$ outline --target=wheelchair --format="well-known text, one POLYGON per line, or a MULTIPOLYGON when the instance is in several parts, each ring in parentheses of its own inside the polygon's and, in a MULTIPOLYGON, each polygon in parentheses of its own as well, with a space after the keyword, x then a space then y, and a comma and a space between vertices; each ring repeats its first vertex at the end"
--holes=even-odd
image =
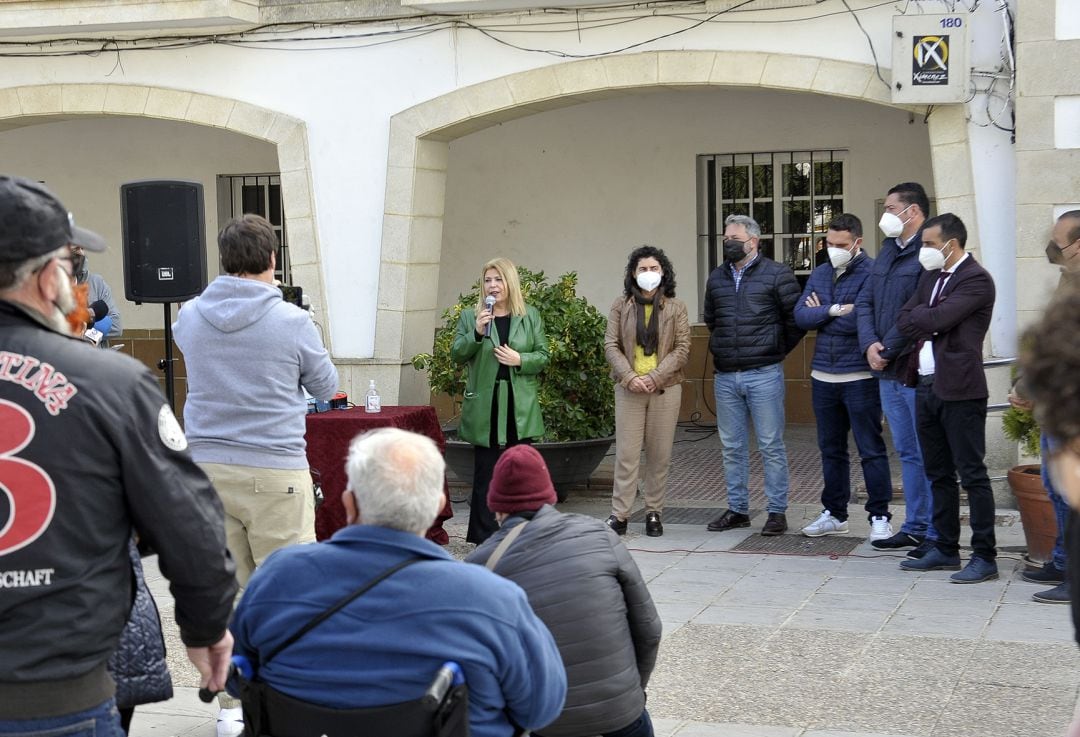
POLYGON ((320 706, 296 699, 252 678, 251 667, 242 656, 234 656, 230 682, 235 684, 240 694, 245 728, 244 737, 469 737, 468 704, 468 690, 458 663, 446 662, 437 672, 429 687, 420 698, 391 705, 345 709, 320 706))

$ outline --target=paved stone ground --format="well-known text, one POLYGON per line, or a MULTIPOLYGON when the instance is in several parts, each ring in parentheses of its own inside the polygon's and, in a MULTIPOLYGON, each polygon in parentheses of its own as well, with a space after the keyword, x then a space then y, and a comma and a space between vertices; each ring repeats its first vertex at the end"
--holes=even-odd
MULTIPOLYGON (((866 544, 867 524, 860 506, 851 506, 852 535, 862 542, 847 555, 748 553, 732 550, 757 531, 765 516, 758 512, 751 529, 709 534, 701 524, 667 524, 663 538, 646 538, 640 524, 632 524, 625 541, 646 578, 664 622, 664 639, 648 696, 659 737, 1055 737, 1063 733, 1077 704, 1080 661, 1066 607, 1034 603, 1030 597, 1040 587, 1020 581, 1022 533, 1012 513, 999 515, 1000 580, 966 587, 947 582, 948 572, 913 574, 898 569, 902 554, 879 553, 866 544)), ((165 583, 151 561, 147 573, 166 622, 177 697, 167 703, 138 707, 132 729, 134 737, 173 735, 213 737, 215 708, 199 703, 195 696, 196 678, 171 627, 172 608, 165 583)), ((788 509, 793 531, 818 515, 811 469, 802 466, 801 502, 788 509)), ((574 492, 561 509, 603 518, 609 511, 606 493, 574 492)), ((472 547, 463 541, 468 507, 456 503, 449 550, 459 557, 472 547)), ((672 493, 671 506, 723 506, 723 496, 711 495, 672 493)), ((699 454, 710 444, 718 454, 715 437, 676 447, 676 464, 684 446, 699 454)), ((813 436, 796 427, 791 439, 795 446, 813 436)), ((897 506, 893 525, 898 526, 904 509, 897 506)))

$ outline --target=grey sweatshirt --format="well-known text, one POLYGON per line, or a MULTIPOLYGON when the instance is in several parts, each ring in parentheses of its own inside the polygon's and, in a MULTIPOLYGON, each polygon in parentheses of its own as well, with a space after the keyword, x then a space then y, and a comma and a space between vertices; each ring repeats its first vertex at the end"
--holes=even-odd
POLYGON ((188 392, 184 409, 185 431, 193 458, 198 462, 286 469, 307 469, 305 434, 306 400, 303 389, 320 400, 329 400, 337 390, 338 375, 307 312, 282 300, 280 289, 264 282, 226 275, 217 277, 201 295, 183 306, 173 327, 176 343, 183 353, 187 370, 188 392))

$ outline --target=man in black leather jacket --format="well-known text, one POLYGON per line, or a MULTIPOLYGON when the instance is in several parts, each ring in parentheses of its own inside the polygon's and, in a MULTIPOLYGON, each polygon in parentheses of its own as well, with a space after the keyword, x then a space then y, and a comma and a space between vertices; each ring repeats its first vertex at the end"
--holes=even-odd
POLYGON ((764 481, 768 515, 761 534, 778 536, 787 530, 786 511, 788 504, 789 472, 783 435, 785 422, 785 389, 782 361, 806 333, 795 324, 794 309, 801 290, 791 269, 759 252, 760 227, 751 217, 733 214, 725 219, 724 262, 710 274, 705 292, 704 321, 711 331, 710 346, 715 368, 714 383, 718 432, 721 439, 729 508, 707 525, 710 531, 722 531, 749 526, 748 462, 749 458, 747 415, 752 418, 764 467, 764 481))
POLYGON ((93 722, 96 735, 122 735, 106 664, 132 607, 132 571, 127 549, 133 528, 158 554, 176 601, 176 620, 190 657, 211 689, 223 689, 233 642, 226 628, 237 583, 225 543, 221 506, 207 478, 189 458, 186 439, 150 372, 133 359, 71 337, 77 304, 71 285, 69 244, 100 252, 105 243, 93 234, 73 226, 68 211, 42 184, 0 175, 0 484, 9 493, 0 513, 0 732, 70 731, 71 725, 93 722))

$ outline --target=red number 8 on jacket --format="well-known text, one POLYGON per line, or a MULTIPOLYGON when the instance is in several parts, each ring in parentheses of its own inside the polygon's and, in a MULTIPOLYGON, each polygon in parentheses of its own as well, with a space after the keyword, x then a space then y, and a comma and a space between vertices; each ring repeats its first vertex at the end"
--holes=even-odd
POLYGON ((13 456, 32 440, 36 431, 34 420, 25 409, 7 400, 0 400, 0 490, 7 495, 10 507, 9 519, 0 527, 0 556, 13 552, 31 543, 45 531, 51 520, 55 509, 56 495, 54 484, 48 474, 39 465, 13 456))

